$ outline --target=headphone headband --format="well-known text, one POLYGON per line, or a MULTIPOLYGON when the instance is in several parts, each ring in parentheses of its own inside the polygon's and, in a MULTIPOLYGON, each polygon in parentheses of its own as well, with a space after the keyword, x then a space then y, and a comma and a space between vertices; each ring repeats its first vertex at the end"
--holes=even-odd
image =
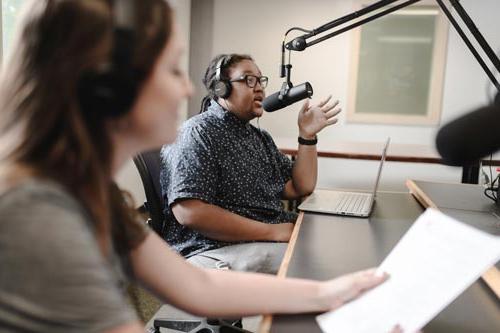
POLYGON ((95 71, 83 74, 78 83, 78 96, 81 107, 85 113, 91 113, 109 117, 119 117, 127 113, 131 108, 137 94, 140 79, 142 79, 142 75, 132 67, 135 42, 135 27, 136 23, 135 10, 135 0, 115 0, 112 4, 112 17, 114 28, 110 63, 105 66, 102 66, 103 70, 95 71))
POLYGON ((133 50, 135 43, 135 20, 134 11, 135 7, 132 0, 114 0, 112 9, 114 29, 113 38, 112 62, 115 67, 123 68, 131 68, 133 59, 133 50))

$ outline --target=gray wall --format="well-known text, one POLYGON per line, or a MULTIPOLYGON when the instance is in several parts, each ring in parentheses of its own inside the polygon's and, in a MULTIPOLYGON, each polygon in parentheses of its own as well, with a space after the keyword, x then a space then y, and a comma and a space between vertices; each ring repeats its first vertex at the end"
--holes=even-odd
POLYGON ((205 95, 205 89, 202 83, 202 76, 213 53, 213 48, 214 0, 193 0, 191 7, 191 18, 190 45, 189 74, 192 79, 195 90, 193 96, 189 99, 188 108, 188 117, 199 113, 200 106, 200 102, 205 95))
MULTIPOLYGON (((232 52, 252 54, 263 72, 271 78, 268 94, 278 90, 282 81, 277 74, 280 57, 280 43, 286 30, 293 26, 313 28, 353 11, 357 4, 354 0, 317 0, 313 1, 301 0, 174 0, 178 19, 188 47, 184 60, 184 66, 189 72, 196 89, 194 96, 189 101, 189 105, 182 108, 188 116, 198 113, 200 100, 205 94, 200 80, 208 62, 215 54, 232 52)), ((346 33, 315 46, 301 53, 293 53, 292 58, 293 69, 292 77, 293 83, 311 82, 315 91, 315 100, 331 93, 346 107, 351 51, 351 35, 346 33)), ((488 79, 455 31, 451 27, 449 35, 441 124, 487 102, 487 87, 488 79)), ((345 115, 341 115, 339 124, 324 130, 320 135, 319 140, 342 141, 382 142, 390 135, 393 143, 411 143, 432 145, 438 126, 410 126, 351 124, 345 122, 345 115)), ((376 172, 376 163, 369 161, 334 159, 320 159, 319 187, 365 188, 372 182, 376 172)), ((404 181, 409 178, 445 181, 460 181, 461 169, 439 165, 387 162, 381 185, 381 190, 405 190, 404 181)), ((461 2, 495 51, 500 50, 500 37, 497 15, 500 11, 500 0, 462 0, 461 2)), ((295 138, 297 134, 296 121, 298 105, 263 116, 260 121, 260 126, 268 130, 273 136, 295 138)), ((142 203, 144 196, 140 179, 132 163, 128 163, 117 178, 120 185, 131 192, 138 203, 142 203)))
MULTIPOLYGON (((200 68, 199 61, 204 64, 201 71, 191 71, 193 80, 198 82, 209 59, 207 52, 211 51, 211 55, 233 52, 252 54, 261 69, 271 80, 267 90, 268 94, 278 90, 282 81, 277 74, 280 57, 280 43, 286 30, 293 26, 313 28, 351 12, 357 7, 358 2, 351 0, 340 1, 324 0, 307 1, 303 0, 249 0, 193 0, 193 6, 204 6, 205 16, 214 18, 208 23, 193 19, 191 31, 200 30, 207 36, 212 35, 211 45, 203 40, 205 52, 192 54, 190 63, 200 68), (210 10, 205 2, 214 6, 210 10)), ((315 91, 315 101, 329 94, 340 100, 345 112, 346 107, 351 55, 351 33, 345 33, 301 52, 292 53, 292 80, 295 84, 310 81, 315 91)), ((488 79, 454 29, 450 27, 448 40, 441 124, 486 103, 488 79)), ((405 143, 433 145, 438 126, 422 126, 380 125, 346 123, 344 111, 338 124, 323 131, 318 140, 341 141, 382 142, 390 135, 393 143, 405 143)), ((364 187, 373 179, 376 169, 375 162, 334 159, 320 159, 320 169, 319 186, 364 187)), ((438 165, 398 163, 390 162, 385 167, 381 188, 387 190, 405 190, 404 181, 408 177, 445 181, 460 181, 461 169, 438 165)), ((497 14, 500 10, 500 2, 496 0, 463 0, 461 2, 494 50, 500 50, 500 37, 497 14)), ((296 119, 299 106, 295 105, 281 111, 264 115, 260 121, 260 126, 266 129, 275 137, 297 137, 296 119)), ((190 105, 190 110, 197 110, 200 100, 197 104, 190 105)))

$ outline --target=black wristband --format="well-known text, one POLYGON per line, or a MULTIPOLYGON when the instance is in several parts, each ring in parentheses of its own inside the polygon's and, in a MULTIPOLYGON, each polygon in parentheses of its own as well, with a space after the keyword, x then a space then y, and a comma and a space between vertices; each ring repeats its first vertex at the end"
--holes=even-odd
POLYGON ((298 143, 302 145, 316 145, 318 141, 316 135, 314 139, 305 139, 299 136, 298 139, 298 143))

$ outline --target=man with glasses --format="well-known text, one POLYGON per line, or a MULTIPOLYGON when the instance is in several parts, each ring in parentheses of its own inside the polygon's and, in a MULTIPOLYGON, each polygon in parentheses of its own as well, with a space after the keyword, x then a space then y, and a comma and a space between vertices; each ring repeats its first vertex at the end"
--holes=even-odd
POLYGON ((265 96, 264 89, 268 83, 251 57, 246 55, 231 54, 218 56, 213 59, 207 69, 203 80, 208 92, 202 103, 201 112, 184 123, 175 144, 162 148, 163 169, 161 177, 162 191, 166 202, 165 213, 167 217, 164 237, 170 245, 194 264, 205 267, 217 268, 222 266, 236 270, 276 273, 291 235, 297 214, 284 209, 281 199, 296 199, 311 193, 315 188, 317 173, 316 134, 325 127, 338 121, 335 117, 340 110, 337 106, 338 102, 328 104, 330 97, 313 107, 306 101, 298 115, 299 135, 299 146, 297 158, 294 163, 280 152, 267 132, 250 124, 251 120, 261 117, 263 113, 262 102, 265 96))

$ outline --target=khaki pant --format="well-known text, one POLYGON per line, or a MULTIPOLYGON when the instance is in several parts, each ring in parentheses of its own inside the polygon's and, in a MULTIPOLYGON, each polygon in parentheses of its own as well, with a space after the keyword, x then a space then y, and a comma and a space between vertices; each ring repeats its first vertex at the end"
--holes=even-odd
POLYGON ((209 268, 228 268, 237 271, 258 272, 263 273, 276 274, 281 264, 282 259, 288 245, 288 243, 278 243, 256 242, 227 246, 213 250, 205 251, 187 259, 187 261, 198 267, 209 268))

